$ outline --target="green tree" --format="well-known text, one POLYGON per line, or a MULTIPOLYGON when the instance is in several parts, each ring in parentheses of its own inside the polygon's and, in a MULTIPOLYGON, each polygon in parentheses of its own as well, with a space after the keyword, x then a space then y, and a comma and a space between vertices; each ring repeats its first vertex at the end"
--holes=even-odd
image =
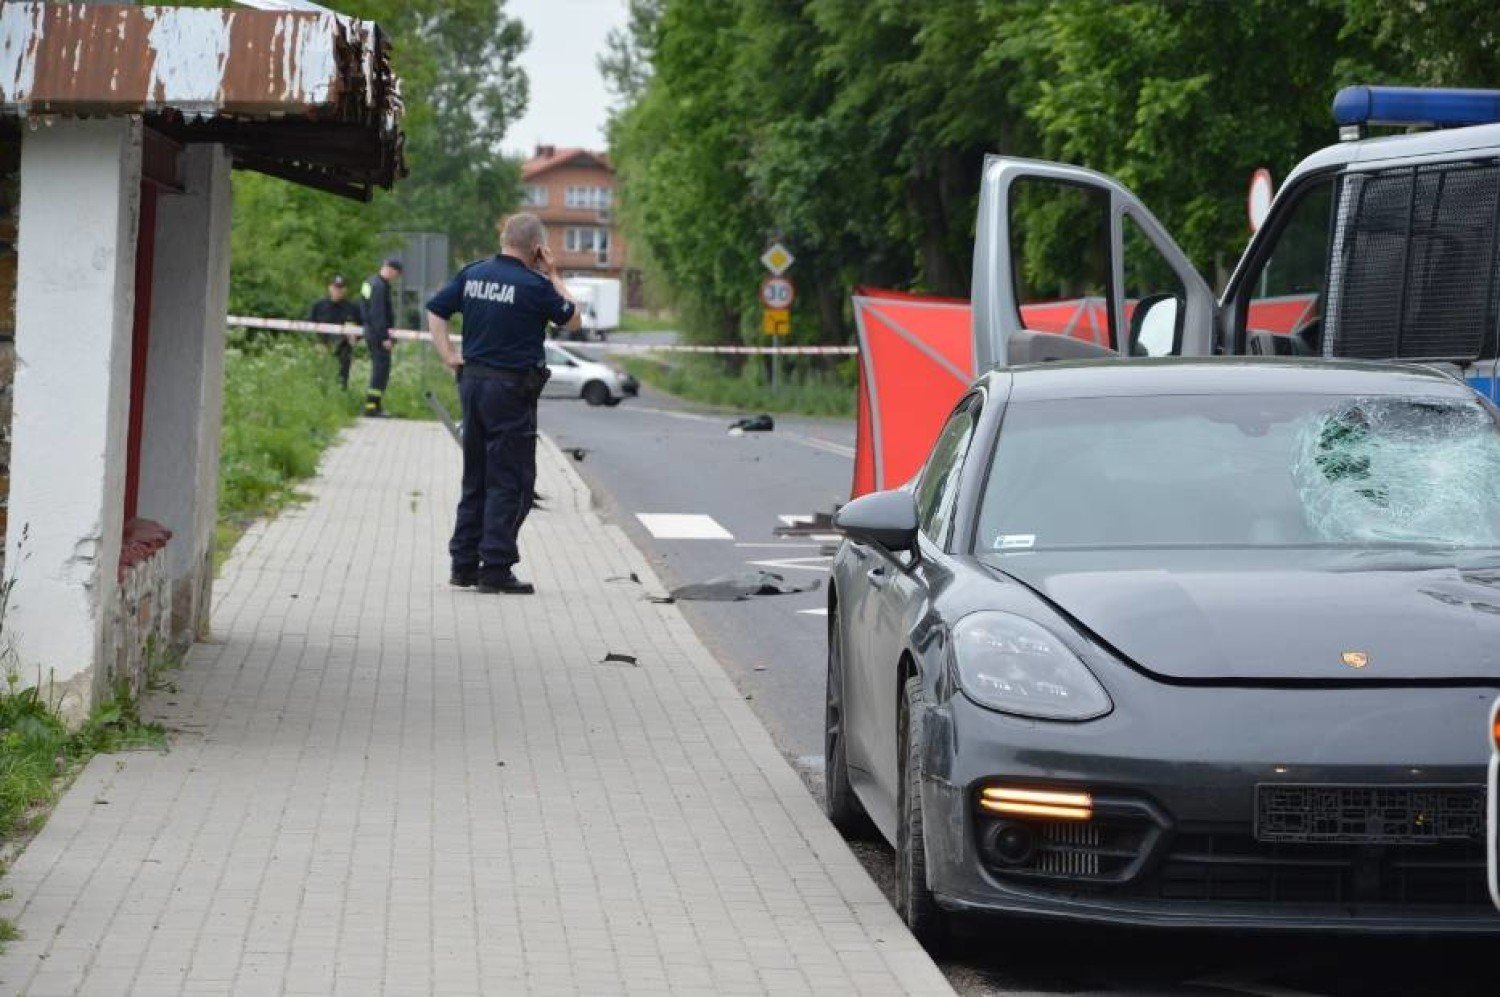
MULTIPOLYGON (((372 205, 363 205, 248 172, 236 175, 231 310, 241 314, 298 315, 335 271, 356 280, 373 270, 381 256, 393 247, 383 233, 432 230, 448 234, 456 261, 493 251, 495 222, 519 202, 519 166, 502 155, 500 144, 507 127, 524 111, 528 83, 517 61, 528 40, 523 25, 506 12, 504 0, 347 0, 338 7, 344 14, 377 21, 392 39, 393 64, 404 85, 406 153, 410 174, 390 192, 377 191, 372 205)), ((199 6, 222 6, 213 0, 189 0, 199 6)))

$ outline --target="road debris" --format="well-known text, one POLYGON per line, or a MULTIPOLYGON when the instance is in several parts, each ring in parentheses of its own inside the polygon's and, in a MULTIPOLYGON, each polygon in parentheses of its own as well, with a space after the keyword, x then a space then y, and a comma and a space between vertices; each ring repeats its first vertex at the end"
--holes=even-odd
POLYGON ((631 582, 637 584, 642 584, 640 579, 637 573, 632 572, 627 576, 623 575, 619 576, 610 576, 605 579, 606 582, 631 582))
POLYGON ((808 583, 800 585, 788 583, 782 575, 766 571, 757 571, 731 576, 721 576, 705 582, 680 586, 665 596, 652 597, 651 601, 661 605, 681 601, 743 601, 755 596, 793 594, 817 590, 821 584, 821 579, 815 579, 808 583))
POLYGON ((774 420, 770 414, 761 414, 757 416, 743 418, 732 424, 729 430, 729 435, 737 436, 749 432, 768 432, 774 430, 774 420))
POLYGON ((600 664, 621 664, 639 667, 639 659, 634 655, 617 652, 608 652, 601 661, 600 664))
POLYGON ((586 448, 580 447, 567 448, 566 452, 577 462, 582 462, 589 451, 586 448))

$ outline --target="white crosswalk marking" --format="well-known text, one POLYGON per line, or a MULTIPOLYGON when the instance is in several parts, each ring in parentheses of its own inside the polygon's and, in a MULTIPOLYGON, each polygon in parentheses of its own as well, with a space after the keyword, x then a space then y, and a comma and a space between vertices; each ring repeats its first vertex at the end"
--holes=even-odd
POLYGON ((734 536, 710 516, 701 514, 638 513, 637 518, 656 540, 734 540, 734 536))
POLYGON ((826 617, 828 612, 826 607, 820 607, 816 608, 799 610, 799 614, 804 615, 810 615, 826 617))

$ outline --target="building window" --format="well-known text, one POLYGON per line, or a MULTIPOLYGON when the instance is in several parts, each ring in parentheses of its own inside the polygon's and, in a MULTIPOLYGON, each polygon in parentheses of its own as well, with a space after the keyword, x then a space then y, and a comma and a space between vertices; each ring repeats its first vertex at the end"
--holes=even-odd
POLYGON ((549 200, 548 187, 544 185, 528 185, 525 189, 525 202, 528 207, 547 207, 549 200))
POLYGON ((569 208, 582 209, 604 209, 610 207, 612 200, 612 189, 608 187, 568 186, 565 193, 565 206, 569 208))
POLYGON ((609 229, 603 228, 569 227, 565 233, 565 250, 571 253, 597 253, 602 256, 607 255, 609 250, 609 229))

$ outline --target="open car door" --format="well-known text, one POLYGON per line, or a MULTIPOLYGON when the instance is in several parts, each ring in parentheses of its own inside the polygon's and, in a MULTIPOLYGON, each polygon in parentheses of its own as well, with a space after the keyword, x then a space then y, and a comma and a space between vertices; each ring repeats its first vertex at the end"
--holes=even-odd
POLYGON ((1101 173, 1064 164, 991 156, 984 166, 974 257, 972 335, 976 371, 995 366, 1091 356, 1201 356, 1213 353, 1216 302, 1209 287, 1153 215, 1127 188, 1101 173))

